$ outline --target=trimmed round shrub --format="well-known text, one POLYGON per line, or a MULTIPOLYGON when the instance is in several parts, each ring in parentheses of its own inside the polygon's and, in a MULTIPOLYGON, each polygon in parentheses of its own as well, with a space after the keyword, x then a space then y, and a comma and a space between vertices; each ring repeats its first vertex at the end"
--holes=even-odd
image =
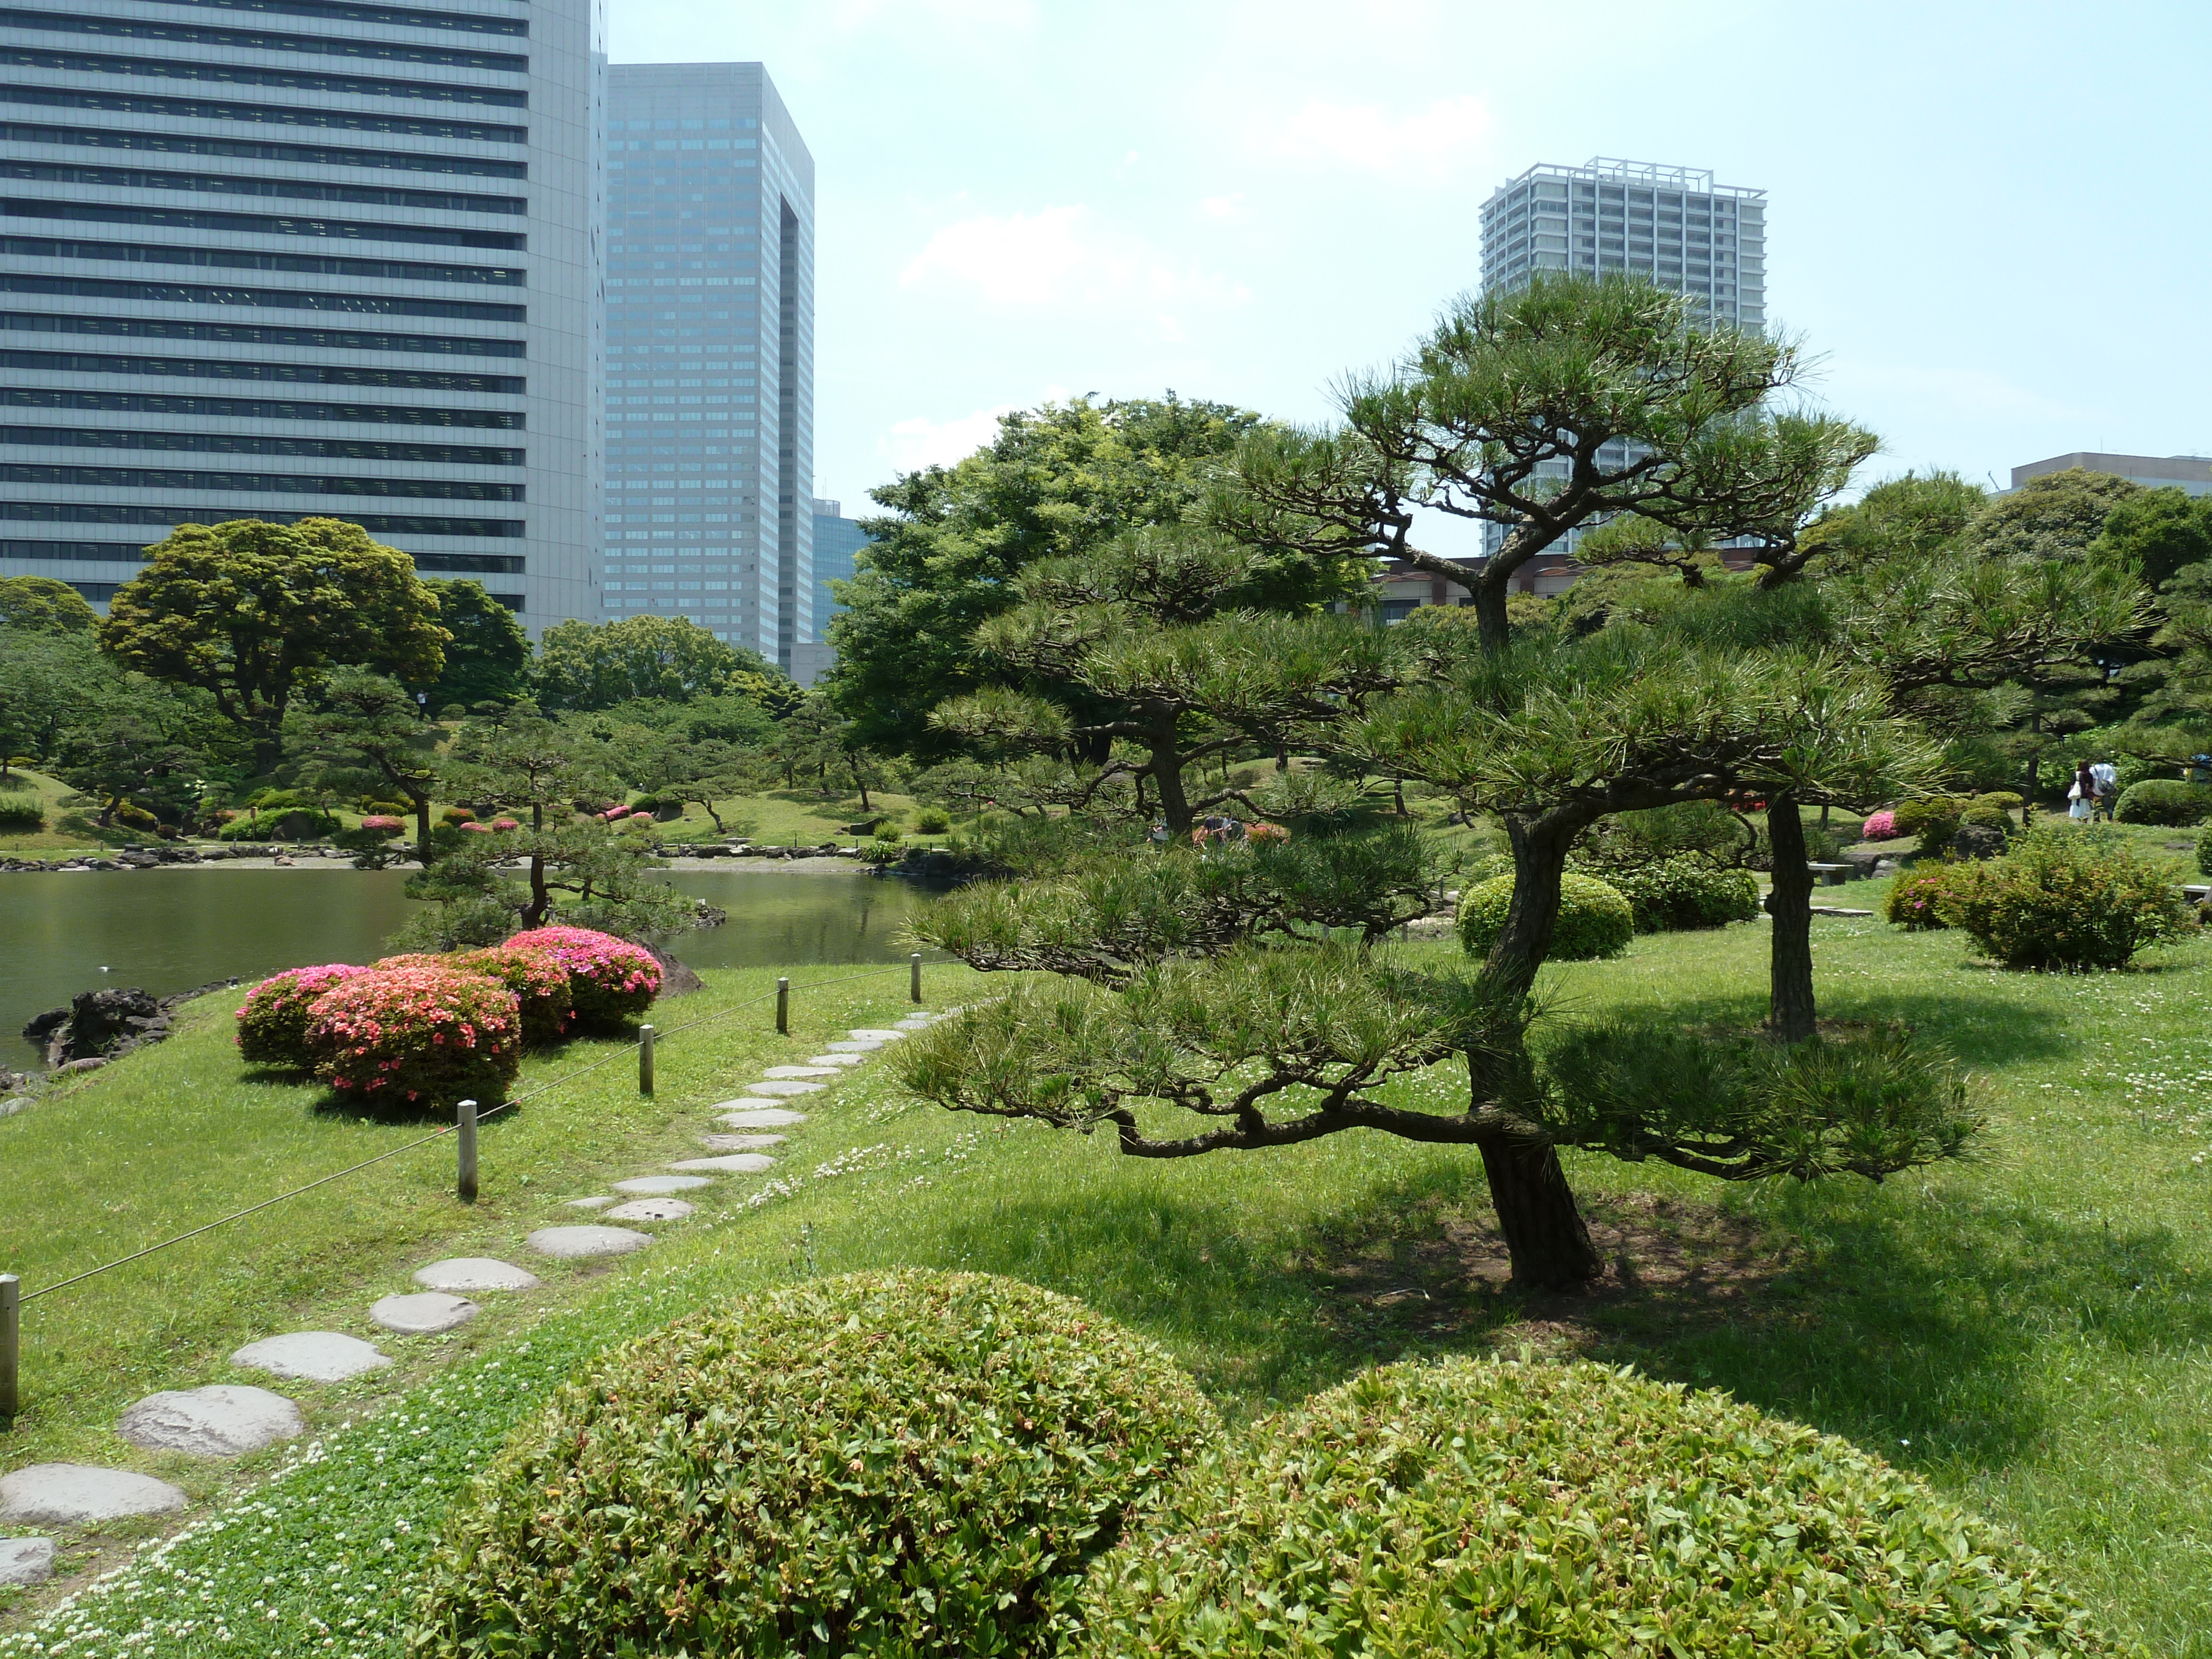
POLYGON ((1934 869, 1902 873, 1893 879, 1884 902, 1885 919, 1910 931, 1941 931, 1951 926, 1942 915, 1940 904, 1952 866, 1938 866, 1934 869))
POLYGON ((1710 929, 1756 919, 1760 911, 1758 883, 1747 871, 1720 867, 1698 859, 1670 859, 1631 868, 1606 870, 1603 879, 1629 901, 1637 933, 1710 929))
POLYGON ((449 1522, 416 1620, 417 1659, 507 1654, 1003 1656, 1051 1653, 1084 1573, 1171 1474, 1212 1443, 1217 1421, 1195 1387, 1160 1350, 1069 1299, 1003 1278, 911 1271, 833 1279, 763 1293, 695 1315, 605 1353, 513 1436, 449 1522))
POLYGON ((529 947, 510 948, 504 946, 457 953, 449 959, 453 967, 460 971, 483 975, 505 985, 518 998, 523 1042, 527 1046, 550 1042, 562 1034, 573 1015, 574 1003, 568 965, 552 950, 529 947))
POLYGON ((618 1027, 642 1015, 661 988, 662 974, 659 962, 644 948, 606 933, 578 927, 555 926, 520 933, 503 942, 506 949, 548 949, 562 963, 568 973, 575 1020, 580 1027, 602 1030, 618 1027))
POLYGON ((1961 812, 1960 820, 1961 826, 1994 829, 2002 833, 2009 833, 2014 826, 2008 810, 2000 799, 1989 796, 1980 796, 1971 800, 1961 812))
POLYGON ((402 833, 406 827, 402 817, 385 814, 373 814, 362 817, 358 827, 363 830, 380 831, 388 836, 402 833))
POLYGON ((284 806, 248 811, 223 823, 216 837, 222 842, 305 841, 329 836, 343 827, 340 818, 319 808, 284 806))
POLYGON ((1984 954, 2008 967, 2043 971, 2120 968, 2146 946, 2182 936, 2197 926, 2179 888, 2165 870, 2141 857, 2112 828, 2063 824, 2042 828, 2023 836, 2004 859, 1954 867, 1936 902, 1945 921, 1968 933, 1984 954))
POLYGON ((2114 814, 2118 822, 2170 827, 2195 827, 2212 817, 2212 787, 2168 779, 2147 781, 2132 785, 2118 797, 2114 814))
MULTIPOLYGON (((1590 960, 1616 956, 1626 948, 1636 932, 1634 914, 1628 900, 1609 883, 1570 872, 1563 874, 1561 900, 1547 960, 1590 960)), ((1515 878, 1509 873, 1468 887, 1462 897, 1457 925, 1464 947, 1471 956, 1485 956, 1504 930, 1514 890, 1515 878)))
POLYGON ((325 964, 297 969, 276 975, 255 988, 238 1010, 236 1041, 242 1058, 250 1062, 305 1071, 313 1068, 316 1059, 306 1039, 313 1006, 325 993, 343 982, 373 971, 368 968, 348 964, 325 964))
POLYGON ((441 821, 450 825, 460 825, 474 820, 476 814, 471 809, 459 806, 449 806, 440 814, 441 821))
POLYGON ((503 1102, 520 1066, 520 1018, 514 994, 492 978, 431 965, 387 963, 329 989, 313 1006, 305 1036, 318 1073, 341 1093, 374 1104, 446 1105, 471 1097, 487 1107, 503 1102))
POLYGON ((1431 1659, 1431 1656, 1984 1654, 2102 1655, 2114 1649, 2038 1557, 1850 1443, 1769 1417, 1728 1398, 1600 1366, 1460 1361, 1401 1364, 1367 1373, 1255 1428, 1237 1453, 1202 1462, 1173 1487, 1153 1524, 1124 1541, 1094 1568, 1075 1610, 1079 1632, 1061 1650, 1079 1659, 1150 1656, 1431 1659))
POLYGON ((27 799, 0 799, 0 832, 16 834, 34 834, 43 830, 46 823, 43 805, 36 796, 27 799))
POLYGON ((1896 838, 1899 833, 1893 811, 1885 809, 1874 813, 1865 820, 1862 832, 1863 839, 1868 842, 1884 841, 1896 838))
POLYGON ((1893 811, 1897 836, 1917 837, 1920 852, 1929 856, 1939 856, 1959 827, 1967 802, 1959 797, 1940 796, 1905 802, 1893 811))
POLYGON ((915 815, 915 826, 917 832, 924 834, 943 834, 950 830, 951 822, 949 813, 941 807, 930 806, 921 808, 915 815))

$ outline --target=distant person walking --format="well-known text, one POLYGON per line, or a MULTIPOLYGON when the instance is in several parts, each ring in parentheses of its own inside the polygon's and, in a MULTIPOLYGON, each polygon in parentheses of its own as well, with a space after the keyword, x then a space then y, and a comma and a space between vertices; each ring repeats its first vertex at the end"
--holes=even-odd
POLYGON ((2096 782, 2090 763, 2085 759, 2077 763, 2076 775, 2069 793, 2069 817, 2076 822, 2089 822, 2094 811, 2096 782))
POLYGON ((2100 816, 2107 822, 2112 821, 2118 792, 2116 765, 2108 761, 2100 761, 2091 765, 2089 770, 2094 783, 2094 811, 2093 817, 2100 816))

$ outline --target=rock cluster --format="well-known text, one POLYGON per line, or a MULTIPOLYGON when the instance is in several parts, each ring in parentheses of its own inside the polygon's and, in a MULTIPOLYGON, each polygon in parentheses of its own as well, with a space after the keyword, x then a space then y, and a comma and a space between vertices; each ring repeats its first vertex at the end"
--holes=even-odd
MULTIPOLYGON (((172 1014, 177 1006, 212 989, 240 983, 234 978, 159 1000, 141 988, 112 988, 78 994, 69 1006, 38 1013, 21 1029, 24 1039, 44 1047, 47 1067, 58 1073, 91 1070, 143 1046, 163 1041, 172 1033, 172 1014)), ((0 1076, 0 1088, 4 1088, 15 1075, 0 1076)))

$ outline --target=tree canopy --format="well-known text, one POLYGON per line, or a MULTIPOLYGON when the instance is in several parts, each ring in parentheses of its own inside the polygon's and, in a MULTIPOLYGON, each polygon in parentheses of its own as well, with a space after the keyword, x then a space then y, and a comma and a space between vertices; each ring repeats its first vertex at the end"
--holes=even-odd
POLYGON ((98 614, 76 587, 64 581, 43 576, 29 575, 0 579, 0 625, 27 632, 92 635, 99 624, 98 614))
POLYGON ((475 580, 428 580, 424 584, 439 600, 439 623, 451 636, 445 648, 442 671, 434 684, 423 688, 432 713, 457 703, 471 708, 481 702, 513 702, 528 693, 532 646, 518 617, 475 580))
POLYGON ((635 699, 679 702, 738 695, 778 714, 796 705, 799 689, 757 652, 731 645, 690 619, 639 615, 599 624, 572 620, 556 624, 541 636, 534 678, 538 704, 550 710, 601 711, 635 699))

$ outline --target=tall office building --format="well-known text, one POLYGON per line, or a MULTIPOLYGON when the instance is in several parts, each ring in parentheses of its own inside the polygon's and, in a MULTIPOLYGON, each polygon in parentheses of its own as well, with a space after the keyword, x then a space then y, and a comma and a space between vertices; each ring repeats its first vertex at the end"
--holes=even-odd
POLYGON ((812 643, 813 167, 811 156, 762 65, 756 64, 617 64, 610 75, 606 531, 603 543, 605 615, 650 613, 684 617, 791 671, 796 648, 812 643))
POLYGON ((595 611, 589 580, 598 466, 595 371, 605 53, 601 0, 443 0, 433 8, 353 0, 21 0, 2 13, 0 292, 0 574, 58 575, 103 601, 175 523, 346 517, 410 554, 425 574, 470 575, 518 608, 529 625, 595 611))
MULTIPOLYGON (((1711 172, 1599 157, 1579 167, 1540 164, 1497 188, 1481 210, 1481 275, 1485 291, 1511 291, 1547 271, 1596 275, 1622 271, 1693 296, 1708 316, 1721 323, 1757 331, 1765 326, 1765 191, 1715 184, 1711 172)), ((1579 533, 1572 532, 1516 573, 1512 584, 1521 591, 1548 595, 1565 590, 1579 571, 1571 556, 1579 533)), ((1626 465, 1628 446, 1619 442, 1599 451, 1601 463, 1626 465)), ((1486 523, 1482 544, 1486 554, 1502 544, 1504 529, 1486 523)), ((1564 465, 1548 464, 1544 470, 1565 474, 1564 465)))
POLYGON ((1765 191, 1715 184, 1711 172, 1597 157, 1581 167, 1537 166, 1496 190, 1481 210, 1482 275, 1485 290, 1511 289, 1543 270, 1634 273, 1700 299, 1715 319, 1753 330, 1765 322, 1765 191))

